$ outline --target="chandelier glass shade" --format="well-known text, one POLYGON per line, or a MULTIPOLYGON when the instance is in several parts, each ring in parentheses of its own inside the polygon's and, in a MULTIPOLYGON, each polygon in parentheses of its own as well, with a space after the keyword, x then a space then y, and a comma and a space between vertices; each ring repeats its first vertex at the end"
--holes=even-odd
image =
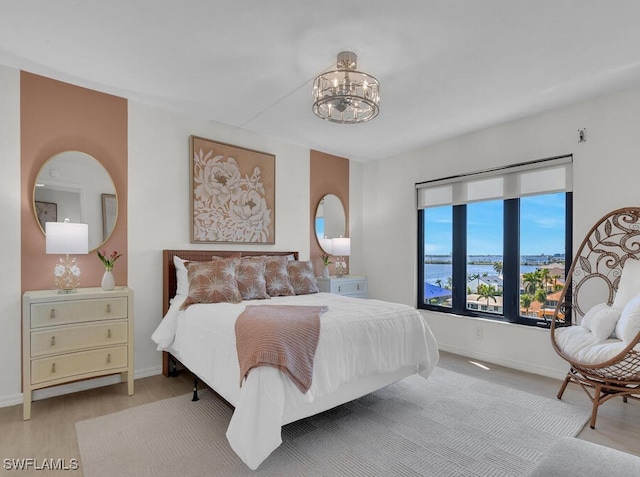
POLYGON ((376 117, 379 112, 380 86, 378 80, 370 75, 356 70, 357 64, 357 56, 354 52, 345 51, 338 54, 337 59, 337 69, 320 74, 314 79, 313 94, 313 110, 316 115, 323 119, 333 122, 347 124, 366 122, 376 117))

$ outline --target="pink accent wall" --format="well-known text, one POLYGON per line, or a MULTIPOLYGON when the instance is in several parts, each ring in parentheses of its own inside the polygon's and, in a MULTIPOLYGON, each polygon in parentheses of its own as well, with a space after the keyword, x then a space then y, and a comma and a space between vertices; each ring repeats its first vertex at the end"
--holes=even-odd
MULTIPOLYGON (((333 194, 340 198, 345 208, 346 222, 346 236, 349 236, 349 159, 311 150, 310 155, 310 215, 311 219, 310 246, 310 259, 314 264, 316 275, 321 275, 323 267, 321 258, 322 250, 319 245, 316 238, 314 219, 317 206, 324 195, 333 194)), ((331 275, 335 275, 334 265, 329 266, 331 275)), ((348 266, 349 262, 347 257, 346 261, 348 266)))
MULTIPOLYGON (((75 150, 84 152, 94 157, 107 169, 115 185, 118 199, 118 216, 116 225, 111 236, 102 248, 109 252, 116 250, 124 254, 116 263, 113 271, 117 285, 127 285, 127 198, 128 140, 127 103, 125 99, 72 85, 22 71, 20 83, 21 93, 21 263, 22 291, 54 288, 53 277, 53 268, 59 256, 45 254, 45 238, 37 223, 33 210, 32 201, 33 187, 40 167, 52 156, 62 151, 75 150)), ((77 255, 81 272, 81 287, 100 286, 104 268, 94 252, 87 255, 77 255)))

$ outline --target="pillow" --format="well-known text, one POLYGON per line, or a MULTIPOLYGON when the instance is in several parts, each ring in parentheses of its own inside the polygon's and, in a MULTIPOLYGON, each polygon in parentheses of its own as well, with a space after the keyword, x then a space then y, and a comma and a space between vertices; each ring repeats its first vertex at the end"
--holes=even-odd
POLYGON ((626 305, 615 328, 616 336, 624 342, 630 342, 637 334, 640 330, 640 294, 636 294, 626 305))
POLYGON ((622 311, 626 305, 634 296, 640 292, 640 260, 629 258, 628 257, 623 266, 622 272, 614 301, 612 306, 622 311))
POLYGON ((599 312, 610 307, 605 303, 601 303, 595 305, 586 312, 582 318, 580 323, 582 327, 591 332, 591 324, 594 316, 599 312))
POLYGON ((182 310, 193 304, 200 303, 212 303, 225 302, 238 303, 243 300, 237 286, 236 277, 236 271, 240 262, 240 256, 225 259, 213 260, 209 262, 187 262, 186 266, 189 282, 189 292, 187 298, 181 307, 182 310))
POLYGON ((315 277, 314 268, 311 261, 287 261, 287 269, 290 281, 296 295, 318 293, 319 291, 315 277))
POLYGON ((291 296, 296 294, 290 282, 287 270, 287 256, 265 256, 265 276, 267 293, 272 297, 281 296, 291 296))
POLYGON ((265 271, 266 266, 264 257, 242 257, 236 273, 236 281, 243 300, 260 299, 269 299, 270 297, 266 289, 265 271))
POLYGON ((177 282, 176 291, 175 295, 188 295, 189 288, 189 284, 186 266, 184 265, 189 262, 174 255, 173 260, 176 271, 176 278, 177 282))
POLYGON ((609 306, 604 302, 593 307, 583 316, 581 324, 583 327, 592 332, 595 339, 599 342, 605 341, 614 331, 619 318, 620 318, 620 311, 617 309, 609 306))

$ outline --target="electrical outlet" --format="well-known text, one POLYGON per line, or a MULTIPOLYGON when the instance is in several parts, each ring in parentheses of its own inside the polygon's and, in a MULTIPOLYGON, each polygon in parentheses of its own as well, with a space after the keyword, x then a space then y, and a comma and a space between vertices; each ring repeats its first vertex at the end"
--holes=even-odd
POLYGON ((477 326, 476 331, 476 339, 478 340, 482 340, 483 337, 482 328, 481 326, 477 326))

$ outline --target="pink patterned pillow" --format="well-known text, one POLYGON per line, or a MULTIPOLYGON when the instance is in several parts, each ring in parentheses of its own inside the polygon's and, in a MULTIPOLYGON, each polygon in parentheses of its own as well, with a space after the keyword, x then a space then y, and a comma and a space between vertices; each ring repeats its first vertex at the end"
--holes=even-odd
POLYGON ((311 261, 289 261, 287 264, 287 268, 290 281, 296 295, 310 294, 319 292, 315 276, 313 265, 311 261))
POLYGON ((287 263, 288 261, 286 256, 265 256, 265 276, 267 293, 272 297, 279 296, 291 296, 296 294, 290 282, 287 270, 287 263))
POLYGON ((243 300, 260 299, 269 299, 270 297, 266 289, 266 285, 265 272, 266 266, 264 257, 242 257, 237 271, 236 278, 237 284, 243 300))
POLYGON ((237 303, 243 301, 237 286, 236 277, 236 271, 240 262, 240 256, 216 260, 208 262, 189 262, 185 264, 187 269, 189 284, 189 293, 187 298, 180 309, 185 309, 192 304, 201 303, 213 303, 226 302, 237 303))

